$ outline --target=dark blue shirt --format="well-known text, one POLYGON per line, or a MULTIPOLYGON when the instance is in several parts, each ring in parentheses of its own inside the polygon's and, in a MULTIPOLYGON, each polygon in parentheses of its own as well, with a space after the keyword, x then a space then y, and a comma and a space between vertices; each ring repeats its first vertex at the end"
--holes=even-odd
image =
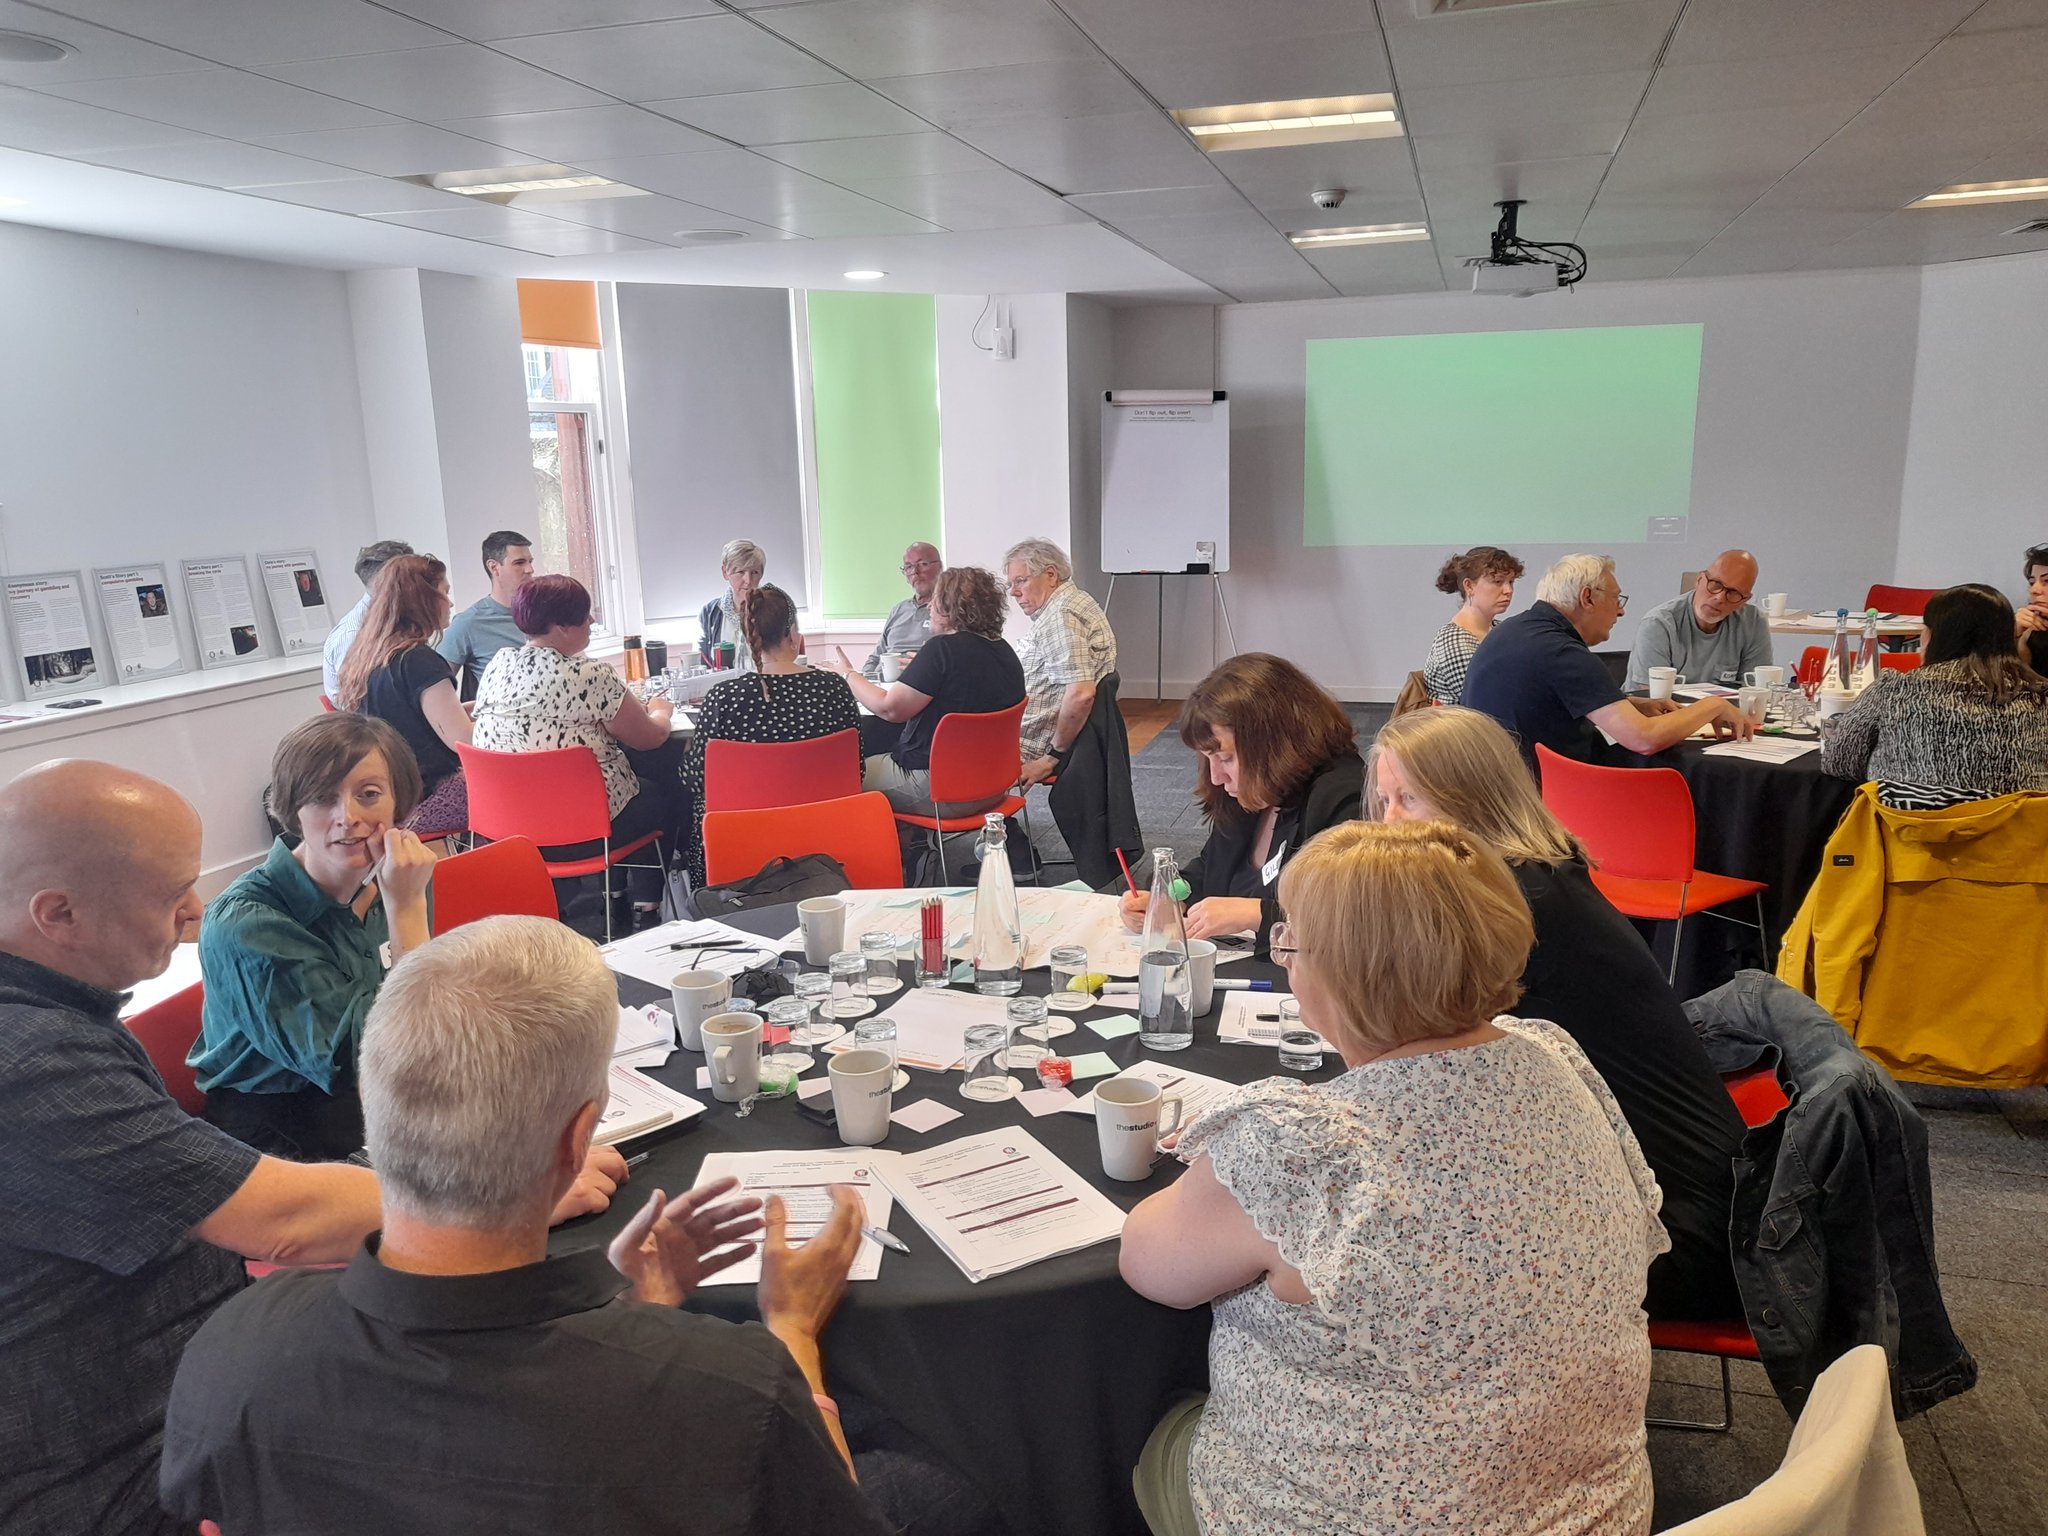
POLYGON ((1539 743, 1565 756, 1588 761, 1597 760, 1601 747, 1599 732, 1585 717, 1625 696, 1563 612, 1540 599, 1527 610, 1502 622, 1474 653, 1460 703, 1491 716, 1515 735, 1526 763, 1535 770, 1534 746, 1539 743))

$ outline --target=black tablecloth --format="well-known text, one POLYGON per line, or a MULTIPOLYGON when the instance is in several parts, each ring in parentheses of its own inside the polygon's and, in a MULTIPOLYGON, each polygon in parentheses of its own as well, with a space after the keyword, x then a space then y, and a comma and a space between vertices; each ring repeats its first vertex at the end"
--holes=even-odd
MULTIPOLYGON (((1130 1491, 1130 1473, 1150 1429, 1177 1392, 1207 1385, 1208 1308, 1179 1312, 1138 1297, 1118 1277, 1118 1245, 1110 1242, 972 1285, 899 1206, 891 1225, 913 1252, 885 1255, 878 1281, 853 1283, 823 1343, 828 1382, 872 1399, 981 1486, 1018 1534, 1145 1532, 1130 1491)), ((838 1147, 835 1131, 796 1111, 795 1100, 760 1100, 746 1120, 694 1086, 700 1055, 680 1050, 654 1076, 706 1103, 707 1112, 679 1132, 627 1148, 650 1153, 610 1212, 559 1228, 550 1247, 557 1253, 608 1241, 652 1188, 687 1189, 707 1153, 838 1147)), ((1127 1210, 1178 1175, 1179 1162, 1163 1156, 1149 1181, 1125 1185, 1102 1177, 1093 1118, 1063 1112, 1034 1118, 1014 1101, 986 1105, 959 1096, 960 1074, 913 1071, 896 1105, 932 1097, 963 1115, 925 1134, 892 1125, 885 1147, 912 1152, 1003 1125, 1021 1125, 1127 1210)), ((1251 1081, 1276 1072, 1273 1050, 1216 1042, 1220 1006, 1197 1024, 1197 1043, 1171 1057, 1175 1064, 1228 1081, 1251 1081)), ((1110 1042, 1079 1026, 1053 1043, 1065 1056, 1103 1049, 1122 1067, 1147 1057, 1135 1034, 1110 1042)), ((756 1317, 752 1287, 708 1287, 689 1302, 693 1309, 737 1319, 756 1317)), ((793 905, 743 913, 731 921, 753 932, 778 937, 796 926, 793 905)), ((667 1001, 652 986, 621 976, 620 995, 628 1002, 667 1001)), ((1266 962, 1244 961, 1228 967, 1230 976, 1279 976, 1266 962)), ((1135 997, 1111 1007, 1055 1017, 1078 1020, 1134 1010, 1135 997)), ((1027 972, 1026 991, 1045 991, 1047 974, 1027 972)), ((1333 1055, 1316 1079, 1335 1077, 1342 1065, 1333 1055)))

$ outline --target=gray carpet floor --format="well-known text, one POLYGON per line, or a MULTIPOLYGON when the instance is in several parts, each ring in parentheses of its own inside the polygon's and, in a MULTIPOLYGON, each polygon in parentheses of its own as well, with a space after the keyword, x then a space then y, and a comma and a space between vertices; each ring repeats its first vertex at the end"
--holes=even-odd
MULTIPOLYGON (((1978 1387, 1900 1426, 1931 1536, 2048 1536, 2048 1088, 2000 1094, 1908 1087, 1928 1127, 1942 1289, 1954 1324, 1981 1367, 1978 1387)), ((1734 1429, 1722 1435, 1652 1429, 1649 1441, 1657 1491, 1655 1529, 1662 1530, 1741 1496, 1770 1475, 1782 1459, 1792 1426, 1758 1365, 1737 1363, 1734 1429)), ((1170 846, 1184 859, 1199 850, 1207 834, 1192 795, 1197 759, 1169 728, 1133 759, 1134 788, 1147 847, 1170 846)), ((1718 1369, 1712 1360, 1659 1353, 1656 1357, 1650 1410, 1659 1417, 1715 1417, 1719 1410, 1718 1369)), ((1035 841, 1048 861, 1065 853, 1040 790, 1031 806, 1035 841)), ((1382 706, 1351 706, 1364 745, 1390 711, 1382 706)))

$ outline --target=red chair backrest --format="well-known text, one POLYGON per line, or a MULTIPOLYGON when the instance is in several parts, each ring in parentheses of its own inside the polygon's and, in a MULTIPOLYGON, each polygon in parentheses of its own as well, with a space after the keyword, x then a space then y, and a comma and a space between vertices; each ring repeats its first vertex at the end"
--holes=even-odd
POLYGON ((537 846, 527 838, 511 838, 437 861, 432 878, 433 931, 438 935, 488 915, 513 914, 557 918, 559 913, 552 882, 537 846))
POLYGON ((1022 775, 1020 731, 1026 700, 1007 709, 984 713, 952 713, 941 719, 934 732, 930 756, 931 787, 934 800, 942 804, 984 801, 1010 793, 1022 775))
POLYGON ((584 746, 524 753, 499 752, 457 742, 456 750, 464 770, 469 810, 469 830, 493 842, 524 836, 540 846, 558 846, 602 839, 609 835, 610 815, 602 773, 594 753, 584 746))
POLYGON ((1722 1080, 1747 1127, 1754 1128, 1767 1124, 1790 1103, 1773 1070, 1769 1068, 1757 1068, 1746 1072, 1724 1076, 1722 1080))
POLYGON ((193 1069, 186 1064, 186 1056, 200 1034, 203 1002, 203 983, 195 983, 126 1018, 125 1025, 142 1044, 174 1101, 191 1115, 200 1115, 205 1107, 205 1095, 199 1090, 193 1069))
POLYGON ((862 765, 858 730, 848 729, 828 736, 790 743, 752 743, 715 739, 706 741, 703 812, 734 811, 791 806, 847 797, 861 793, 862 765))
POLYGON ((1669 768, 1612 768, 1579 763, 1538 744, 1535 749, 1539 764, 1543 802, 1583 844, 1599 872, 1614 878, 1690 882, 1694 875, 1695 819, 1692 797, 1683 776, 1669 768))
POLYGON ((886 796, 873 791, 845 798, 799 806, 709 813, 702 819, 707 884, 721 884, 749 878, 775 857, 827 853, 843 864, 851 887, 861 889, 891 889, 902 885, 901 857, 893 813, 886 796))
POLYGON ((337 712, 336 706, 330 697, 323 692, 319 697, 323 712, 337 712))
POLYGON ((1883 613, 1918 616, 1924 614, 1927 603, 1940 589, 1914 588, 1873 583, 1866 596, 1865 609, 1874 608, 1883 613))
POLYGON ((1922 664, 1922 654, 1918 652, 1880 652, 1877 659, 1880 669, 1885 670, 1904 672, 1916 669, 1922 664))

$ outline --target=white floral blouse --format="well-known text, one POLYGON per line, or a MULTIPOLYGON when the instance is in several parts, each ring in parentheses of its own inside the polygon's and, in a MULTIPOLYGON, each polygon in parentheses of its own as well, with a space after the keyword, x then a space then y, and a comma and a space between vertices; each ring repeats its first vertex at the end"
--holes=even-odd
POLYGON ((525 752, 584 746, 594 751, 603 774, 610 813, 615 819, 639 791, 639 781, 623 749, 608 729, 626 695, 625 683, 611 667, 585 656, 567 657, 550 647, 530 644, 502 649, 491 658, 478 682, 474 712, 473 744, 490 751, 525 752))

